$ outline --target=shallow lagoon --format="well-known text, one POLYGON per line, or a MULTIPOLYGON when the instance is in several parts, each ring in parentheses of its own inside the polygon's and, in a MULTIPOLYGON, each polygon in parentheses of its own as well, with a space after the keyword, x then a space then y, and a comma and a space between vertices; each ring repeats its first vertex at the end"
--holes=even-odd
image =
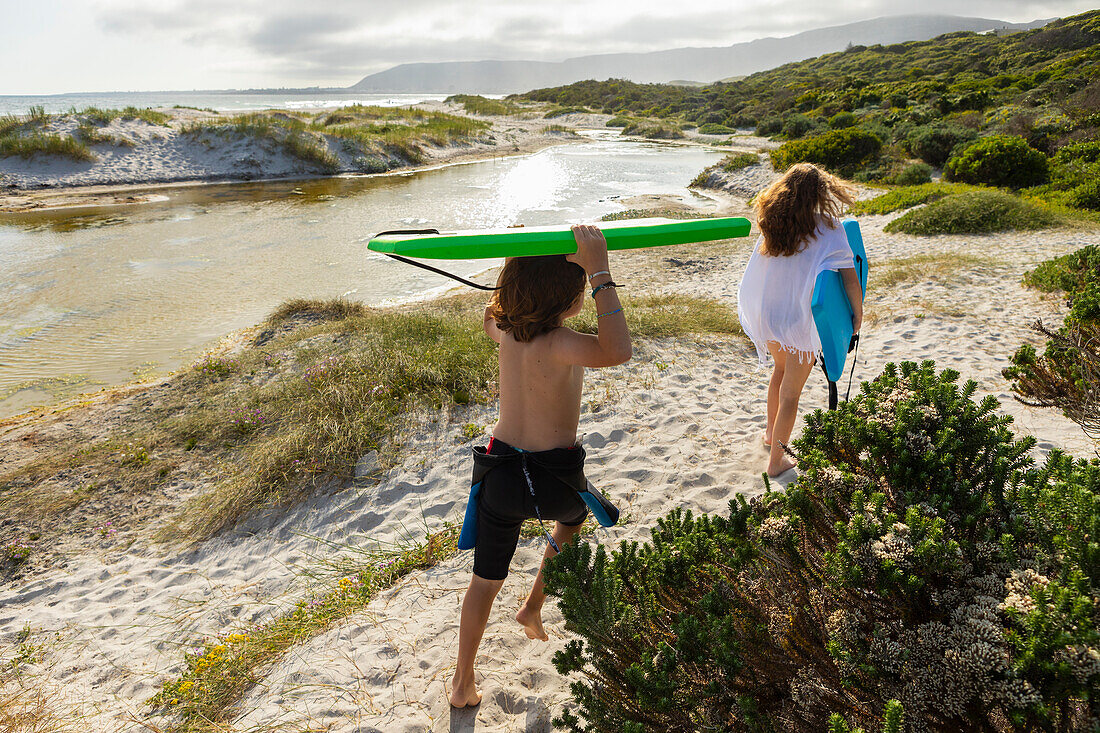
MULTIPOLYGON (((0 416, 71 394, 179 367, 229 332, 257 323, 286 299, 346 297, 374 304, 428 297, 449 287, 451 281, 368 252, 364 243, 374 231, 407 227, 474 228, 590 221, 623 208, 618 200, 641 194, 692 195, 685 186, 701 169, 722 157, 718 152, 697 147, 623 141, 597 130, 585 144, 557 146, 526 157, 504 158, 411 173, 303 181, 165 188, 166 201, 138 206, 0 215, 0 416)), ((468 276, 499 263, 485 260, 447 263, 454 272, 468 276)))

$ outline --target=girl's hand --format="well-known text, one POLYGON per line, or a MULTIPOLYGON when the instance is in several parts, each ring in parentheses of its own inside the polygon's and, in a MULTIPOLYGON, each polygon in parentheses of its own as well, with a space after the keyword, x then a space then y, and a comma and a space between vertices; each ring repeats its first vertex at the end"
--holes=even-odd
POLYGON ((578 247, 576 254, 566 255, 566 259, 581 266, 588 275, 608 269, 608 256, 606 240, 598 227, 594 225, 577 224, 571 227, 578 247))

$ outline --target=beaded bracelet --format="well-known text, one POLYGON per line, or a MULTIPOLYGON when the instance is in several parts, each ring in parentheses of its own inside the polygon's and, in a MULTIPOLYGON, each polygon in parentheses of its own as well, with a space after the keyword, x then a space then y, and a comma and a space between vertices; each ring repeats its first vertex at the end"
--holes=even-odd
POLYGON ((597 318, 602 318, 602 317, 616 314, 622 312, 621 306, 620 308, 604 313, 597 315, 597 318))
POLYGON ((591 296, 595 299, 596 294, 602 290, 606 288, 616 288, 619 286, 613 281, 609 281, 607 282, 595 287, 591 292, 591 296))

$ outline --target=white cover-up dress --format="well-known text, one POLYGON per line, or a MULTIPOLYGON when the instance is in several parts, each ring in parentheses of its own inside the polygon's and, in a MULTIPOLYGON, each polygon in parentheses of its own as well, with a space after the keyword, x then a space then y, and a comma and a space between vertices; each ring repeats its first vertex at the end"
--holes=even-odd
POLYGON ((824 217, 820 216, 818 227, 802 251, 790 256, 770 256, 761 253, 763 237, 759 238, 749 260, 738 293, 739 322, 755 346, 761 363, 766 363, 768 354, 767 341, 777 342, 782 350, 797 355, 803 363, 821 351, 821 345, 810 308, 813 286, 818 274, 826 270, 853 268, 853 255, 843 228, 838 221, 832 220, 834 228, 829 227, 824 217))

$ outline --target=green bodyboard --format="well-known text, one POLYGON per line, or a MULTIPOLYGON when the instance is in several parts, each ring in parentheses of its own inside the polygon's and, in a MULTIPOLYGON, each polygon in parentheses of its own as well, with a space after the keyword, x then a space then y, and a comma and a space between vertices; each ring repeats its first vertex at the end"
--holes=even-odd
MULTIPOLYGON (((449 232, 434 234, 382 234, 369 241, 368 249, 382 253, 429 259, 475 259, 576 253, 576 243, 569 225, 547 226, 449 232)), ((598 225, 604 234, 610 251, 713 241, 748 236, 751 222, 741 217, 719 218, 684 220, 653 218, 607 222, 598 225)))

